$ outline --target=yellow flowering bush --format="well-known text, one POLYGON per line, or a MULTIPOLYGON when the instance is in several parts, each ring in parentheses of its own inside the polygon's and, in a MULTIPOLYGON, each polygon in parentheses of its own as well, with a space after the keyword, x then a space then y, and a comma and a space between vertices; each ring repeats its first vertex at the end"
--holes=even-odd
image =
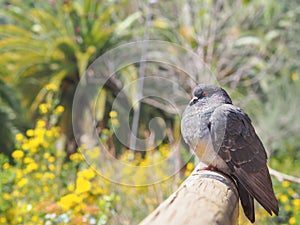
MULTIPOLYGON (((0 224, 59 224, 120 224, 119 218, 127 217, 127 224, 137 223, 151 211, 165 198, 177 188, 181 180, 177 177, 172 177, 166 182, 140 187, 131 187, 115 184, 101 177, 93 168, 89 167, 80 151, 71 155, 67 161, 64 149, 59 149, 62 134, 59 126, 55 125, 64 110, 63 106, 58 105, 54 96, 57 89, 54 85, 50 85, 45 88, 49 92, 45 101, 39 107, 40 116, 36 121, 35 126, 24 133, 18 133, 16 137, 17 145, 11 156, 14 163, 10 163, 8 157, 0 154, 0 171, 2 175, 0 179, 0 224)), ((143 157, 137 153, 134 160, 129 160, 131 153, 128 149, 118 159, 133 165, 144 166, 165 160, 170 152, 169 144, 164 144, 148 152, 143 157)), ((100 138, 105 146, 110 141, 114 132, 113 128, 119 127, 118 115, 116 111, 110 111, 108 127, 102 130, 100 138)), ((130 182, 142 183, 146 179, 145 174, 140 172, 133 176, 129 176, 130 182)), ((99 151, 94 150, 88 153, 91 158, 99 158, 99 151)), ((132 170, 119 171, 123 174, 133 174, 134 166, 132 170)), ((191 162, 186 171, 190 173, 193 167, 191 162)), ((159 172, 164 176, 164 169, 159 172)))
POLYGON ((282 181, 283 182, 276 181, 275 185, 277 186, 279 191, 276 196, 279 201, 280 205, 280 217, 275 220, 278 224, 299 224, 300 222, 300 192, 299 185, 286 180, 282 181))
POLYGON ((40 117, 36 122, 34 129, 29 129, 23 134, 20 133, 16 135, 17 145, 11 156, 13 160, 13 164, 9 162, 8 157, 0 154, 0 170, 1 174, 0 181, 0 224, 100 224, 107 224, 109 220, 109 214, 115 207, 117 197, 101 188, 102 182, 99 176, 85 163, 80 153, 71 154, 70 161, 66 161, 66 155, 64 150, 56 148, 61 136, 60 127, 54 126, 60 115, 64 110, 63 106, 55 105, 52 97, 57 88, 53 85, 47 88, 51 97, 40 105, 40 117))

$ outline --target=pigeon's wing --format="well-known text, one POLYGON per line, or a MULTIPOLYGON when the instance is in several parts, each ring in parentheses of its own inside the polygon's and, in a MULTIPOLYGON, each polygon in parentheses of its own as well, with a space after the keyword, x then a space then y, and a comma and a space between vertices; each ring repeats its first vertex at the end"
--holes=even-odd
POLYGON ((253 198, 251 201, 251 197, 253 197, 272 215, 272 211, 278 216, 278 203, 273 191, 272 184, 268 169, 266 165, 267 157, 265 150, 252 125, 249 116, 239 108, 230 104, 224 104, 215 110, 210 119, 210 131, 215 151, 218 151, 218 155, 226 162, 231 171, 231 173, 238 181, 242 186, 240 196, 245 213, 248 216, 254 220, 253 203, 253 198), (251 195, 248 197, 244 189, 251 195))

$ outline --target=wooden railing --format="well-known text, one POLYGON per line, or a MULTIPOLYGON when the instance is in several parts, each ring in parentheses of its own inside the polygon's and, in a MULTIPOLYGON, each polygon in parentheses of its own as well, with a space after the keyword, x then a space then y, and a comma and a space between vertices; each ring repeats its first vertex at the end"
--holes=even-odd
POLYGON ((162 203, 138 225, 169 225, 167 224, 177 225, 234 225, 238 224, 238 209, 239 205, 238 203, 239 199, 237 190, 235 184, 231 179, 224 175, 213 171, 201 170, 197 167, 193 173, 189 176, 179 188, 178 190, 162 203))

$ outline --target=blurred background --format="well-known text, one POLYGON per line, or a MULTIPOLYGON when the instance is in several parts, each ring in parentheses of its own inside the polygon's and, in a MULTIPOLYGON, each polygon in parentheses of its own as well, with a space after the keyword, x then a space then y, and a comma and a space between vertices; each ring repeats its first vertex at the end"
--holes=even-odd
MULTIPOLYGON (((234 103, 245 110, 249 115, 270 156, 269 166, 280 173, 272 178, 276 195, 280 204, 280 216, 271 218, 261 207, 257 206, 257 224, 300 224, 300 187, 295 178, 300 174, 300 32, 300 1, 218 0, 141 0, 52 0, 42 1, 0 0, 0 172, 0 224, 137 224, 171 194, 192 171, 197 161, 190 154, 188 148, 183 144, 178 147, 177 143, 180 139, 180 115, 154 101, 141 102, 137 135, 142 138, 149 137, 148 123, 154 116, 163 118, 166 125, 166 136, 160 144, 147 143, 148 152, 131 151, 117 140, 113 127, 120 128, 119 112, 123 108, 112 109, 114 100, 122 88, 139 77, 141 63, 128 66, 106 82, 96 101, 89 103, 97 106, 96 120, 99 139, 113 156, 129 164, 143 166, 166 159, 175 148, 179 148, 180 157, 173 159, 185 163, 178 173, 165 181, 147 186, 129 187, 115 184, 97 174, 85 161, 74 138, 72 123, 72 104, 76 88, 89 65, 102 54, 120 45, 133 41, 148 39, 168 41, 191 50, 200 57, 217 79, 218 83, 228 91, 234 103), (282 173, 292 175, 288 179, 282 173)), ((190 93, 196 84, 171 66, 146 67, 145 76, 155 73, 162 77, 174 76, 186 92, 190 93)), ((126 177, 132 181, 148 179, 143 173, 138 173, 133 177, 126 177)), ((137 90, 126 94, 123 100, 130 103, 137 90)), ((240 224, 248 224, 241 211, 240 224)), ((134 171, 126 170, 119 173, 133 175, 134 171)), ((129 114, 132 122, 135 109, 129 114)), ((99 157, 96 150, 90 157, 99 157)), ((166 173, 162 167, 160 173, 166 173)))

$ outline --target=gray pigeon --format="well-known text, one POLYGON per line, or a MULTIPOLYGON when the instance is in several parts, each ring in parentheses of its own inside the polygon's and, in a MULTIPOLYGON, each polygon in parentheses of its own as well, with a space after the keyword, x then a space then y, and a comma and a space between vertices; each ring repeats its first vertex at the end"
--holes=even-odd
POLYGON ((279 211, 278 202, 274 194, 272 183, 267 166, 267 156, 263 145, 256 133, 247 114, 239 108, 233 105, 230 96, 221 88, 216 86, 200 84, 194 90, 194 97, 184 111, 181 122, 181 129, 182 135, 186 143, 193 149, 200 160, 211 168, 215 169, 228 175, 236 181, 241 203, 245 214, 252 223, 255 221, 254 202, 254 197, 271 216, 273 211, 277 216, 279 211))

